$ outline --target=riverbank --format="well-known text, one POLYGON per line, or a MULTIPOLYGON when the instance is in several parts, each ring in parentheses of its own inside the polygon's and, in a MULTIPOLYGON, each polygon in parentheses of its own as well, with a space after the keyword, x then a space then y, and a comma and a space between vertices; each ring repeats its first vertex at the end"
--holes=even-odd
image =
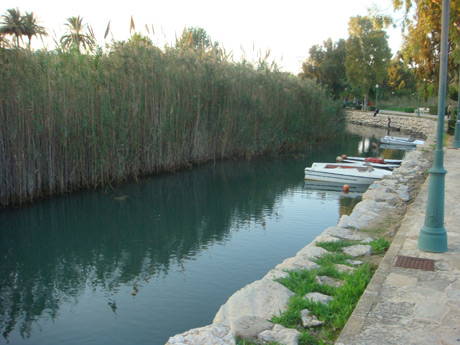
MULTIPOLYGON (((392 121, 399 129, 426 136, 426 143, 416 151, 407 154, 402 165, 390 177, 373 184, 363 196, 363 200, 357 205, 350 216, 343 216, 337 226, 327 229, 311 243, 297 253, 295 257, 287 259, 270 271, 260 280, 248 285, 235 293, 219 310, 215 317, 212 325, 198 328, 170 338, 167 344, 235 344, 235 336, 245 337, 250 331, 254 338, 268 337, 274 341, 287 344, 297 344, 300 334, 297 330, 287 329, 279 325, 267 324, 266 320, 286 310, 288 302, 293 292, 274 280, 288 276, 287 271, 317 268, 317 264, 312 261, 328 253, 328 251, 315 245, 320 242, 335 242, 341 240, 355 241, 356 245, 351 247, 352 256, 361 257, 371 257, 372 252, 368 243, 370 238, 379 236, 382 228, 388 237, 396 230, 395 225, 401 220, 416 197, 426 176, 426 172, 431 165, 435 122, 429 119, 408 117, 401 119, 394 117, 392 121)), ((368 126, 386 127, 386 118, 374 117, 370 113, 358 112, 347 112, 347 121, 353 123, 366 122, 368 126)))

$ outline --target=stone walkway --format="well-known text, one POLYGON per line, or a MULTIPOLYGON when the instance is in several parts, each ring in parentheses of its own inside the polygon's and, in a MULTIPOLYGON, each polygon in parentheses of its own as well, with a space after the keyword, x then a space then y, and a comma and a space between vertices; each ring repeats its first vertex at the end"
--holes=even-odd
POLYGON ((352 316, 336 342, 336 345, 406 344, 431 345, 439 344, 448 345, 460 344, 460 149, 447 148, 444 157, 444 167, 448 172, 445 179, 445 227, 448 238, 448 251, 444 253, 430 253, 422 251, 417 248, 419 232, 424 225, 429 182, 429 178, 424 184, 416 200, 407 214, 389 250, 380 265, 367 289, 361 298, 352 316), (395 267, 395 262, 398 256, 404 256, 430 259, 434 260, 434 271, 408 268, 395 267))

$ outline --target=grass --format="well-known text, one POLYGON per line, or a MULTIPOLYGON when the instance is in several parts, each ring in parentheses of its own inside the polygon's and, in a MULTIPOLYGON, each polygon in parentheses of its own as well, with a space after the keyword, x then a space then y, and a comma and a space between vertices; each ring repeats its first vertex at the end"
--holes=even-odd
MULTIPOLYGON (((354 273, 339 272, 335 265, 339 264, 351 266, 346 260, 354 258, 342 252, 343 248, 358 243, 351 241, 340 241, 336 242, 318 242, 317 245, 331 252, 313 260, 322 267, 314 270, 289 271, 289 277, 277 280, 296 294, 291 298, 286 311, 273 317, 271 321, 286 327, 300 330, 301 334, 298 345, 326 345, 333 344, 350 317, 362 294, 365 290, 373 275, 376 268, 366 262, 355 269, 354 273), (307 329, 303 328, 300 313, 303 309, 308 309, 320 320, 325 323, 321 326, 307 329), (305 300, 304 296, 310 292, 317 292, 332 296, 333 300, 328 305, 305 300), (326 276, 343 281, 343 285, 339 287, 318 284, 316 276, 326 276)), ((391 243, 384 238, 380 237, 370 243, 374 254, 380 255, 386 252, 391 243)), ((236 344, 241 345, 249 345, 258 344, 255 342, 248 342, 240 339, 236 344)))

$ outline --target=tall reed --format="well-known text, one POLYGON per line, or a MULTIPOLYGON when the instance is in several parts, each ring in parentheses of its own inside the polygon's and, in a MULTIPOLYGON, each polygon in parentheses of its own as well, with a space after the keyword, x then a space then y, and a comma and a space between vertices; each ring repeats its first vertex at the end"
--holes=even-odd
POLYGON ((277 151, 334 136, 341 125, 340 107, 328 99, 324 91, 314 84, 291 75, 261 66, 257 68, 247 62, 235 63, 224 59, 215 53, 183 48, 159 48, 140 44, 117 44, 110 52, 93 55, 42 51, 33 53, 23 50, 0 50, 0 205, 5 206, 28 201, 40 196, 66 192, 74 189, 100 186, 161 171, 169 171, 192 163, 231 156, 250 156, 277 151))

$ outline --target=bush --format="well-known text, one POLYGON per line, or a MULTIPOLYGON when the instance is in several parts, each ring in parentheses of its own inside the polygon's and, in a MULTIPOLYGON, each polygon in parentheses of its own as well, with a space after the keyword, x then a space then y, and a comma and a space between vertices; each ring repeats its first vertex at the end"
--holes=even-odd
POLYGON ((376 108, 373 106, 369 106, 368 109, 370 111, 375 111, 376 108))
POLYGON ((412 107, 406 107, 404 111, 407 113, 414 113, 415 109, 412 107))
POLYGON ((437 110, 437 106, 430 106, 429 109, 429 114, 432 115, 437 115, 438 111, 437 110))
POLYGON ((362 106, 360 105, 355 105, 354 108, 356 110, 361 110, 362 108, 362 106))

